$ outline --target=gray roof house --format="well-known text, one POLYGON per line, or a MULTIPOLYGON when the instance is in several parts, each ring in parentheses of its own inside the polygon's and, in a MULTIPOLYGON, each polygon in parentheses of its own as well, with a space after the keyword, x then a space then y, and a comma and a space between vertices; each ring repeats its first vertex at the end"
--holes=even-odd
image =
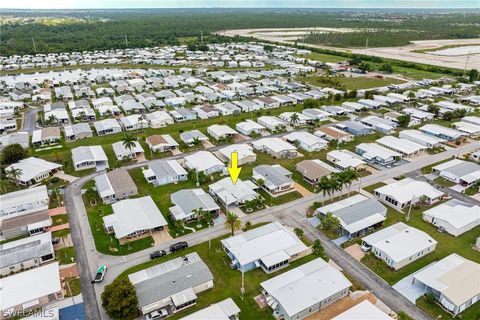
POLYGON ((319 208, 314 213, 324 216, 329 212, 331 213, 340 220, 340 228, 343 234, 347 235, 351 238, 364 234, 369 228, 379 225, 386 219, 387 208, 381 204, 378 200, 372 199, 359 194, 319 208))
POLYGON ((158 186, 181 181, 186 181, 188 178, 188 172, 175 160, 157 160, 159 161, 154 161, 149 164, 148 168, 144 168, 142 172, 145 178, 148 182, 158 186))
POLYGON ((119 168, 104 174, 95 177, 94 179, 96 186, 97 191, 100 197, 104 203, 108 203, 113 202, 127 198, 138 194, 138 190, 133 180, 127 171, 127 170, 119 168))
POLYGON ((214 287, 214 279, 212 274, 208 267, 201 259, 197 252, 186 254, 186 255, 128 275, 130 281, 135 287, 140 310, 146 319, 152 319, 156 317, 167 316, 196 303, 197 294, 214 287))
POLYGON ((67 142, 73 141, 85 138, 93 137, 93 133, 91 128, 89 124, 87 123, 78 123, 72 125, 66 126, 64 127, 65 133, 65 138, 67 142))
POLYGON ((102 147, 103 146, 81 146, 71 150, 72 154, 72 159, 74 166, 75 171, 87 169, 94 168, 98 171, 106 170, 109 166, 108 163, 108 159, 102 147))
POLYGON ((55 256, 53 247, 51 233, 49 232, 44 233, 25 238, 0 245, 0 256, 2 257, 0 260, 0 271, 1 276, 6 276, 13 273, 40 266, 42 264, 53 260, 55 256))
POLYGON ((170 213, 174 220, 182 220, 186 221, 191 220, 196 218, 196 210, 200 209, 208 211, 217 214, 219 207, 212 197, 208 194, 201 188, 195 189, 186 189, 178 191, 170 195, 171 201, 173 204, 173 206, 169 208, 170 213))
POLYGON ((190 130, 192 131, 188 131, 180 133, 180 139, 185 143, 188 145, 192 145, 195 139, 197 139, 200 141, 207 141, 208 139, 208 137, 200 131, 198 130, 190 130))
POLYGON ((294 190, 294 183, 292 179, 292 173, 287 170, 279 165, 259 165, 253 169, 252 181, 256 183, 260 180, 263 180, 263 185, 259 186, 263 189, 273 195, 288 192, 294 190))

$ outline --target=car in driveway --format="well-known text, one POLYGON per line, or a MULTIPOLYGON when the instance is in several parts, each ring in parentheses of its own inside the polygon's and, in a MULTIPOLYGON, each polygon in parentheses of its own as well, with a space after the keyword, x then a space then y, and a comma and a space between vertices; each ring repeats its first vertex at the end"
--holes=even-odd
POLYGON ((165 256, 167 254, 165 250, 156 250, 158 251, 151 252, 150 255, 150 259, 155 259, 165 256))
POLYGON ((372 248, 372 246, 366 243, 365 243, 361 246, 361 250, 364 252, 369 252, 372 248))
POLYGON ((174 244, 171 245, 169 249, 170 249, 170 252, 176 252, 180 250, 186 249, 188 246, 188 244, 189 243, 181 241, 183 242, 178 242, 174 244))
POLYGON ((102 282, 104 278, 107 271, 107 267, 104 265, 102 265, 98 268, 93 280, 91 281, 92 285, 93 283, 97 283, 102 282))

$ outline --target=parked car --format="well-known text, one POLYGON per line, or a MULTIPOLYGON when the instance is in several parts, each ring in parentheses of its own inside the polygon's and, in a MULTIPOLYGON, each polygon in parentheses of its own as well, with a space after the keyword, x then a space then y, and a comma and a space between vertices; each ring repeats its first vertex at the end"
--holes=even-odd
POLYGON ((155 251, 151 253, 150 254, 150 259, 154 259, 162 257, 166 255, 167 254, 165 250, 157 250, 159 251, 155 251))
POLYGON ((56 237, 54 238, 52 238, 52 245, 55 245, 59 243, 60 242, 60 238, 56 237))
POLYGON ((367 252, 371 250, 372 248, 372 246, 366 243, 365 243, 361 246, 361 250, 364 252, 367 252))
POLYGON ((177 242, 179 243, 172 244, 170 247, 170 252, 176 252, 180 250, 182 250, 188 247, 188 243, 186 242, 177 242))
POLYGON ((446 231, 444 227, 443 226, 439 226, 437 229, 437 232, 442 233, 444 233, 446 231))
POLYGON ((107 267, 105 265, 101 265, 97 270, 97 271, 94 278, 91 282, 93 285, 93 283, 97 283, 102 282, 107 271, 107 267))

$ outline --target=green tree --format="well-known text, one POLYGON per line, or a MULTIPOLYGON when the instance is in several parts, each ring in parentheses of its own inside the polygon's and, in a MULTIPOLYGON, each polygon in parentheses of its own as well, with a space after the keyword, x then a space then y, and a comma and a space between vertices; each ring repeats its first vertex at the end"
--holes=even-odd
POLYGON ((224 223, 224 225, 225 229, 231 231, 231 235, 234 236, 235 231, 237 231, 241 229, 241 222, 237 215, 231 212, 227 212, 226 219, 224 223))
POLYGON ((473 82, 478 80, 479 78, 479 73, 477 69, 471 69, 470 71, 469 69, 468 76, 469 82, 473 82))
POLYGON ((312 98, 307 98, 309 99, 305 99, 303 103, 303 107, 306 109, 317 108, 320 104, 321 103, 317 100, 312 98))
POLYGON ((131 155, 133 161, 133 149, 135 148, 137 140, 137 138, 129 134, 126 134, 122 140, 122 144, 125 148, 125 149, 129 150, 131 155))
POLYGON ((138 302, 135 288, 127 278, 113 280, 112 284, 107 285, 101 295, 102 305, 108 315, 116 320, 131 319, 138 316, 138 302))
POLYGON ((398 312, 397 316, 397 320, 415 320, 403 311, 399 311, 401 312, 398 312))
POLYGON ((8 178, 14 181, 17 188, 18 189, 19 187, 20 179, 23 174, 23 170, 19 168, 12 167, 4 172, 6 172, 7 179, 8 178))
POLYGON ((430 114, 431 113, 435 114, 436 117, 438 117, 440 109, 438 106, 433 105, 429 105, 427 108, 427 110, 430 114))
POLYGON ((7 146, 3 149, 3 150, 1 154, 1 161, 3 165, 15 163, 27 157, 28 153, 20 144, 12 144, 7 146))
POLYGON ((297 123, 298 125, 299 119, 300 121, 299 114, 296 112, 294 112, 290 117, 290 124, 294 127, 295 127, 297 123))
POLYGON ((333 231, 337 230, 340 225, 340 220, 330 212, 327 212, 322 221, 322 228, 325 230, 329 231, 333 231))
POLYGON ((380 66, 379 70, 390 74, 393 73, 393 69, 392 65, 388 63, 385 63, 380 66))
POLYGON ((408 126, 410 122, 411 116, 408 114, 403 114, 405 115, 401 115, 397 118, 398 124, 399 127, 404 128, 408 127, 408 126))
POLYGON ((297 237, 302 237, 304 234, 304 230, 300 228, 294 228, 294 232, 297 237))
POLYGON ((324 248, 320 240, 316 239, 313 243, 312 250, 314 254, 323 257, 324 255, 324 248))

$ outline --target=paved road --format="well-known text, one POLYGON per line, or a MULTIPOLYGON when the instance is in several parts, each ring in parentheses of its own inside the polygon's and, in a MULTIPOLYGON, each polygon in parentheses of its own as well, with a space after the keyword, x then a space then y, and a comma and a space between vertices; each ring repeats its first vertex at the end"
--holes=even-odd
POLYGON ((37 129, 37 114, 40 110, 40 108, 36 107, 31 107, 24 113, 23 117, 23 121, 22 132, 27 132, 31 134, 33 131, 37 129))
MULTIPOLYGON (((101 307, 99 298, 104 286, 128 268, 149 260, 149 252, 156 249, 165 249, 173 242, 184 240, 192 244, 200 243, 219 236, 226 233, 222 226, 217 226, 191 234, 163 243, 152 248, 120 257, 101 254, 96 251, 81 194, 81 187, 100 172, 76 180, 66 188, 65 198, 71 226, 72 238, 75 248, 82 286, 82 292, 85 302, 86 319, 109 319, 101 307), (93 286, 89 282, 93 273, 100 264, 105 264, 110 268, 103 283, 93 286)), ((451 157, 471 152, 480 147, 480 141, 475 141, 458 148, 445 151, 401 166, 378 172, 363 178, 353 184, 351 190, 355 190, 399 176, 451 157)), ((268 208, 246 216, 242 218, 242 222, 250 221, 254 222, 267 221, 278 219, 285 219, 285 214, 293 211, 302 216, 313 202, 325 200, 321 194, 312 194, 312 195, 278 206, 268 208)), ((345 267, 346 272, 350 273, 369 289, 380 294, 387 292, 384 284, 379 284, 378 276, 366 271, 354 261, 353 257, 342 255, 341 262, 345 267), (342 260, 352 260, 348 263, 342 260)), ((397 311, 402 310, 414 314, 420 311, 414 307, 409 307, 403 303, 397 302, 402 304, 388 306, 397 311)), ((126 166, 126 169, 147 165, 148 162, 126 166)), ((331 246, 330 252, 332 257, 335 261, 338 253, 331 246)), ((330 247, 326 239, 319 238, 324 241, 326 247, 330 247)), ((348 191, 344 189, 336 195, 344 194, 348 191)), ((171 158, 178 158, 186 155, 181 155, 171 158)), ((379 297, 384 300, 384 295, 379 297)))

